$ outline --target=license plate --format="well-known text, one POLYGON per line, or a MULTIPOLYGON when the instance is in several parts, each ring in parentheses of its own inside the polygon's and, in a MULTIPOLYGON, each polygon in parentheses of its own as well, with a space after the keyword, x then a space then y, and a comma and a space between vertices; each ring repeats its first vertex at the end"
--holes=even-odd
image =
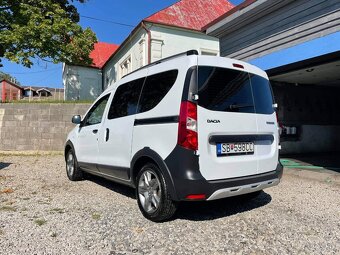
POLYGON ((230 154, 253 154, 254 152, 254 143, 252 142, 242 142, 238 143, 218 143, 217 146, 217 156, 227 155, 230 154))

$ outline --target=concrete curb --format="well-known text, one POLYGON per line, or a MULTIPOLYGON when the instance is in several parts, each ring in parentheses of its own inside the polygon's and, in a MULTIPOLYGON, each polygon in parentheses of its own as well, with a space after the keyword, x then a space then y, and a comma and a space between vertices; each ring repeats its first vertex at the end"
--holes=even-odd
POLYGON ((0 156, 44 156, 63 155, 64 152, 62 151, 31 151, 33 150, 27 151, 4 151, 0 150, 0 156))

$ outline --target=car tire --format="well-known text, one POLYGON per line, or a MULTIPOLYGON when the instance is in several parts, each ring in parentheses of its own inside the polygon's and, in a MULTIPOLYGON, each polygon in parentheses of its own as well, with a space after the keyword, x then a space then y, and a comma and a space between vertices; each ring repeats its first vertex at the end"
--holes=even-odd
POLYGON ((171 199, 166 182, 158 167, 155 164, 149 163, 142 167, 142 168, 139 172, 136 179, 136 195, 139 208, 145 218, 155 222, 162 222, 167 220, 171 218, 175 213, 177 209, 177 203, 171 199))
POLYGON ((78 164, 77 159, 73 150, 74 149, 69 149, 66 155, 66 159, 65 157, 66 163, 66 172, 69 179, 69 180, 74 181, 79 181, 83 179, 83 171, 79 168, 78 164))

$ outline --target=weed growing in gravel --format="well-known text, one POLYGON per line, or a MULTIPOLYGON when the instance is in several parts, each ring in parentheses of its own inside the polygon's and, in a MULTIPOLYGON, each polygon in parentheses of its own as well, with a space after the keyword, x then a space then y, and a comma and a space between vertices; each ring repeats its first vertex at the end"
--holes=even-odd
POLYGON ((40 226, 44 225, 47 221, 43 219, 38 219, 34 221, 38 226, 40 226))
POLYGON ((0 211, 8 211, 15 212, 16 210, 16 208, 15 207, 7 206, 2 206, 1 208, 0 206, 0 211))
POLYGON ((327 183, 332 183, 332 178, 328 177, 325 179, 326 184, 327 183))
POLYGON ((38 204, 46 205, 50 205, 50 202, 40 200, 39 199, 38 204))
POLYGON ((4 234, 4 231, 0 229, 0 236, 4 234))
POLYGON ((51 232, 51 237, 55 238, 56 236, 57 238, 57 233, 53 232, 52 234, 51 232))
POLYGON ((92 219, 97 220, 99 220, 101 217, 101 215, 97 213, 93 213, 92 215, 92 219))

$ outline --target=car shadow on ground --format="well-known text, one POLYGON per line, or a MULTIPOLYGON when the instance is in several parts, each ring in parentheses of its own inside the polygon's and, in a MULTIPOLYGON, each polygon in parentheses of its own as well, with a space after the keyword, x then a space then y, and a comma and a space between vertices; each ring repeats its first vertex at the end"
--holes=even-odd
MULTIPOLYGON (((248 211, 264 206, 271 202, 272 199, 270 195, 262 191, 259 196, 255 198, 250 200, 245 196, 241 196, 229 198, 222 199, 213 201, 195 202, 183 202, 179 203, 179 207, 177 213, 171 220, 182 219, 194 221, 200 221, 211 220, 226 217, 240 213, 248 211)), ((91 175, 87 175, 86 179, 106 188, 112 191, 128 197, 136 200, 135 189, 118 183, 112 182, 103 178, 91 175)))
POLYGON ((0 162, 0 170, 1 170, 11 165, 13 163, 10 163, 0 162))
POLYGON ((135 195, 135 191, 133 188, 108 180, 104 178, 100 177, 94 175, 86 174, 86 180, 93 182, 110 190, 114 192, 116 192, 124 196, 126 196, 130 198, 136 199, 135 195))
POLYGON ((193 221, 199 221, 212 220, 230 216, 240 213, 253 210, 261 207, 266 205, 270 203, 272 199, 270 195, 266 192, 262 191, 258 197, 248 200, 246 196, 240 196, 222 199, 217 200, 213 201, 197 202, 183 202, 180 204, 175 218, 183 219, 193 221))

